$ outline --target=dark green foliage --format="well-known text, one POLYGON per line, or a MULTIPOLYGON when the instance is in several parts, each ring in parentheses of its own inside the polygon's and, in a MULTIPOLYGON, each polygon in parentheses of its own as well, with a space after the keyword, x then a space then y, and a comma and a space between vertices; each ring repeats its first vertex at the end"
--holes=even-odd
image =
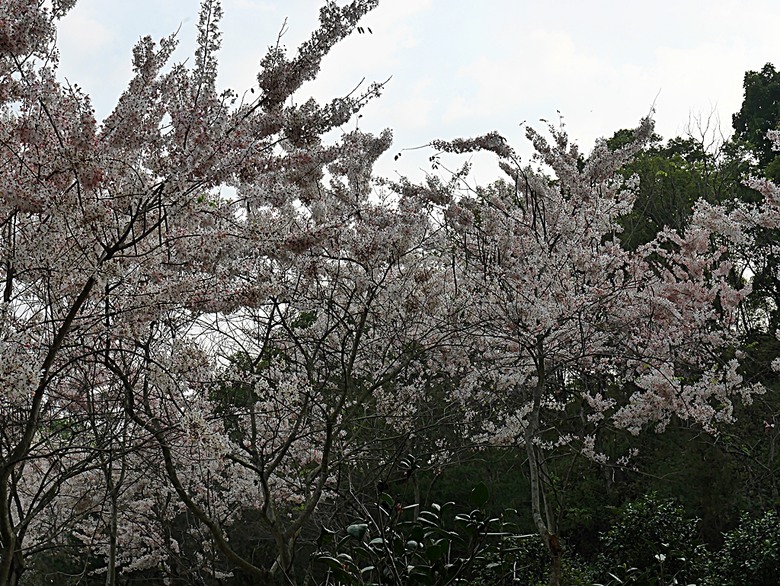
POLYGON ((699 559, 705 556, 704 546, 700 543, 697 530, 697 520, 686 517, 684 509, 673 501, 660 499, 651 494, 635 502, 630 503, 622 507, 614 524, 602 537, 599 565, 602 569, 606 583, 654 584, 690 583, 694 581, 695 567, 699 559))
MULTIPOLYGON (((470 487, 483 481, 490 489, 491 499, 487 505, 487 510, 495 514, 508 508, 516 509, 522 513, 528 510, 527 472, 523 461, 519 459, 517 450, 502 448, 487 448, 479 451, 465 450, 457 454, 458 461, 453 458, 450 466, 442 470, 435 478, 429 474, 421 477, 427 489, 423 492, 425 501, 453 502, 468 502, 470 487)), ((522 530, 528 532, 534 531, 530 518, 522 530)))
MULTIPOLYGON (((772 333, 780 327, 780 313, 778 309, 780 305, 780 253, 777 248, 778 236, 778 230, 761 228, 757 230, 756 236, 755 253, 752 262, 754 273, 752 284, 753 290, 746 303, 746 310, 755 316, 750 325, 751 329, 750 335, 754 336, 766 333, 772 333)), ((776 339, 764 341, 771 344, 776 351, 778 345, 776 339)))
MULTIPOLYGON (((767 131, 780 129, 780 74, 770 62, 759 71, 747 71, 744 77, 744 97, 740 111, 733 116, 734 135, 756 159, 757 165, 752 174, 764 176, 776 182, 780 182, 780 157, 767 137, 767 131)), ((759 318, 751 320, 751 333, 774 332, 780 324, 778 309, 780 298, 780 258, 777 251, 778 233, 777 229, 759 228, 755 234, 756 242, 751 260, 753 272, 753 292, 747 304, 747 312, 759 318)))
MULTIPOLYGON (((549 582, 549 555, 544 545, 540 539, 521 538, 512 540, 511 547, 507 547, 498 552, 486 554, 484 562, 475 571, 475 577, 470 586, 513 586, 517 585, 530 586, 546 586, 549 582)), ((598 575, 594 566, 589 564, 578 555, 570 552, 566 554, 562 566, 562 586, 591 586, 596 580, 598 575)))
MULTIPOLYGON (((624 231, 620 236, 622 244, 631 250, 651 240, 665 227, 682 231, 687 224, 696 201, 700 199, 713 203, 723 203, 733 199, 756 202, 760 199, 759 195, 742 184, 743 178, 751 172, 752 168, 739 146, 732 143, 725 143, 715 152, 704 141, 688 137, 679 137, 668 140, 663 146, 660 136, 655 135, 653 141, 648 148, 636 155, 633 161, 624 167, 622 172, 625 177, 638 176, 639 184, 633 211, 621 220, 624 231)), ((629 141, 631 131, 619 129, 607 143, 610 148, 618 149, 629 141)))
POLYGON ((767 131, 777 129, 780 122, 780 75, 771 63, 767 63, 760 71, 749 71, 745 73, 743 82, 744 94, 743 102, 739 112, 733 115, 732 121, 736 137, 747 143, 756 157, 760 166, 764 169, 773 162, 777 154, 772 150, 771 143, 766 137, 767 131))
POLYGON ((482 483, 471 490, 470 503, 474 508, 469 512, 455 513, 455 503, 435 504, 421 511, 418 505, 402 505, 386 494, 382 494, 371 515, 364 509, 366 517, 349 525, 344 530, 332 535, 329 544, 323 543, 323 550, 315 555, 316 562, 327 568, 328 584, 359 585, 379 584, 394 585, 428 584, 433 585, 480 583, 488 575, 494 584, 511 584, 514 577, 515 564, 510 563, 510 553, 519 551, 519 544, 527 540, 539 541, 537 535, 519 535, 516 524, 510 520, 512 513, 496 516, 488 515, 483 508, 489 499, 488 488, 482 483))
MULTIPOLYGON (((466 492, 462 492, 468 513, 455 513, 458 507, 452 502, 442 505, 433 504, 422 511, 416 504, 405 506, 385 493, 381 495, 372 515, 364 507, 365 517, 350 524, 338 532, 323 530, 319 542, 323 548, 315 556, 316 562, 313 574, 319 576, 317 583, 352 585, 388 584, 467 584, 471 586, 513 586, 517 584, 532 586, 545 586, 549 578, 549 553, 537 533, 527 532, 521 519, 513 509, 494 515, 486 510, 492 491, 483 482, 466 492)), ((590 586, 597 577, 596 568, 571 550, 563 562, 563 585, 568 586, 590 586)))
POLYGON ((761 586, 778 583, 780 576, 780 520, 776 511, 770 511, 755 520, 744 516, 739 526, 725 535, 723 547, 712 557, 707 565, 707 577, 702 583, 706 586, 761 586))
POLYGON ((480 567, 475 569, 473 582, 474 586, 508 585, 514 583, 532 586, 541 586, 547 583, 549 568, 549 555, 542 541, 534 536, 523 538, 508 538, 507 544, 511 546, 499 551, 487 553, 483 562, 480 567))

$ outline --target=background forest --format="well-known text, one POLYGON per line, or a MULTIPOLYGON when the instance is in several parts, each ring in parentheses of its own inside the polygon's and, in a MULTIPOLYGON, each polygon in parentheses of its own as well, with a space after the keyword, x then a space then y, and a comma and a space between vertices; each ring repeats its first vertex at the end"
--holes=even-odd
POLYGON ((291 99, 304 82, 316 78, 323 56, 346 35, 367 33, 359 21, 378 2, 325 3, 318 28, 291 58, 278 41, 263 57, 255 86, 242 93, 217 90, 220 2, 202 1, 196 54, 185 64, 168 63, 177 38, 141 39, 132 51, 134 74, 112 113, 100 123, 78 85, 57 83, 56 25, 76 1, 0 0, 0 447, 0 584, 552 584, 773 584, 780 575, 780 387, 780 248, 780 75, 771 64, 745 74, 743 107, 733 117, 733 135, 701 118, 684 137, 658 137, 650 116, 583 151, 570 141, 562 123, 526 130, 536 156, 524 162, 499 133, 429 143, 431 172, 423 183, 377 177, 371 168, 380 156, 393 156, 391 130, 372 136, 354 125, 365 102, 381 98, 382 83, 321 103, 291 99), (469 181, 469 154, 487 151, 497 160, 496 181, 476 188, 469 181))

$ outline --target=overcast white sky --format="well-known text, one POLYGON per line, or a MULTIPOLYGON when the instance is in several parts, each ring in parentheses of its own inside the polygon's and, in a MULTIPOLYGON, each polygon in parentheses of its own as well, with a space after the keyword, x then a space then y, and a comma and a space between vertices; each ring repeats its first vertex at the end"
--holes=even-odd
MULTIPOLYGON (((413 176, 427 164, 431 150, 405 151, 396 163, 393 154, 438 138, 452 138, 498 130, 523 154, 529 153, 520 124, 524 121, 541 128, 540 118, 556 121, 560 110, 571 137, 587 152, 596 138, 633 125, 655 105, 657 130, 665 139, 685 132, 692 116, 705 118, 714 111, 724 132, 730 132, 732 114, 741 107, 743 74, 771 62, 780 65, 780 3, 776 0, 556 0, 380 0, 380 6, 363 20, 374 34, 352 35, 326 58, 320 78, 300 91, 301 102, 313 95, 321 99, 349 93, 361 79, 380 81, 393 76, 382 97, 367 107, 359 125, 366 130, 394 129, 395 144, 376 168, 382 175, 393 176, 396 170, 413 176)), ((107 115, 130 77, 131 46, 148 33, 156 40, 180 28, 177 61, 192 56, 199 1, 189 0, 81 0, 59 27, 60 76, 83 87, 93 98, 99 119, 107 115)), ((288 29, 283 41, 292 52, 316 26, 320 0, 223 0, 224 11, 220 85, 244 92, 254 85, 258 62, 288 18, 288 29)), ((493 163, 477 159, 477 178, 487 182, 500 175, 493 163)))

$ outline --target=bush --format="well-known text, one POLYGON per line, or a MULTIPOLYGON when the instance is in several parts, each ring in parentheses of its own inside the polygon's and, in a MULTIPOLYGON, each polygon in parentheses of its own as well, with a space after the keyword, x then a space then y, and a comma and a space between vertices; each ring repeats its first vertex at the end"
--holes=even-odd
POLYGON ((516 524, 508 520, 513 513, 494 517, 487 515, 483 508, 488 499, 487 488, 482 483, 472 491, 472 504, 475 508, 467 513, 454 513, 454 502, 443 505, 432 504, 430 508, 418 511, 418 505, 402 506, 387 494, 381 495, 374 514, 351 524, 343 531, 332 534, 328 544, 314 556, 315 561, 327 567, 327 583, 348 586, 375 584, 411 585, 478 584, 488 575, 492 584, 511 584, 514 578, 513 567, 509 562, 510 552, 517 551, 526 539, 539 539, 534 535, 520 536, 516 524))
POLYGON ((761 586, 769 584, 776 584, 780 576, 780 520, 776 511, 770 511, 757 519, 743 518, 738 527, 725 534, 724 543, 720 551, 706 563, 707 576, 703 583, 707 586, 761 586))
POLYGON ((604 584, 650 584, 657 585, 694 583, 702 560, 706 559, 706 550, 699 540, 697 529, 697 520, 686 518, 683 508, 670 500, 659 500, 655 494, 650 494, 637 501, 623 506, 614 525, 601 537, 602 549, 598 563, 604 584))

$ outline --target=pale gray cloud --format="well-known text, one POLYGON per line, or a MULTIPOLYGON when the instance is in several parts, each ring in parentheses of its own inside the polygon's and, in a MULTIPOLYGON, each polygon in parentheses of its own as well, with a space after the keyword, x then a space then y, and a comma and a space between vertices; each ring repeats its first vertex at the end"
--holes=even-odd
MULTIPOLYGON (((742 77, 747 69, 757 69, 780 56, 780 37, 775 30, 780 18, 780 4, 772 0, 659 0, 652 3, 610 0, 538 2, 531 0, 384 0, 362 23, 373 32, 348 38, 325 59, 320 78, 303 87, 297 98, 302 101, 312 95, 324 100, 351 91, 360 80, 381 81, 393 76, 380 99, 367 107, 359 126, 374 132, 392 126, 395 138, 393 150, 379 165, 380 171, 390 173, 395 169, 415 175, 428 161, 425 152, 405 151, 399 162, 391 159, 396 152, 441 138, 478 134, 497 129, 527 154, 520 121, 540 126, 539 117, 555 121, 560 110, 570 133, 587 150, 597 137, 607 136, 619 128, 632 126, 655 105, 658 131, 667 138, 684 131, 692 115, 708 115, 713 108, 726 130, 742 99, 742 77)), ((81 0, 61 28, 62 74, 94 94, 99 114, 106 115, 129 78, 131 46, 146 33, 158 38, 180 28, 181 47, 176 59, 186 59, 192 52, 198 0, 81 0)), ((219 84, 242 92, 254 84, 260 58, 268 45, 273 44, 286 16, 289 28, 281 41, 292 50, 316 27, 319 0, 225 0, 224 37, 219 84)), ((480 175, 489 178, 496 174, 491 163, 476 157, 480 175)))

